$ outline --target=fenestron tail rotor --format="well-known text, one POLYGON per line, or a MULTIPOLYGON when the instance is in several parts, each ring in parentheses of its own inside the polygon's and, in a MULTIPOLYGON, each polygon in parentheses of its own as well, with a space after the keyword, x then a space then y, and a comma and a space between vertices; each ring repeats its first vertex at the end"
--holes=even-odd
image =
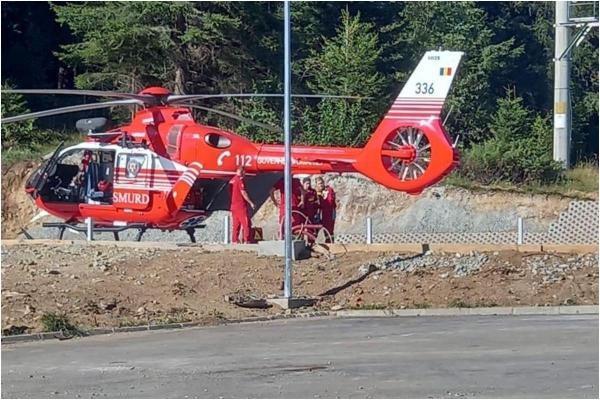
POLYGON ((408 159, 395 157, 392 152, 383 152, 382 156, 384 164, 389 172, 396 176, 402 181, 416 180, 423 175, 429 166, 431 159, 431 146, 427 137, 420 129, 412 126, 406 126, 398 129, 385 143, 384 149, 399 150, 407 147, 412 149, 414 156, 408 159))

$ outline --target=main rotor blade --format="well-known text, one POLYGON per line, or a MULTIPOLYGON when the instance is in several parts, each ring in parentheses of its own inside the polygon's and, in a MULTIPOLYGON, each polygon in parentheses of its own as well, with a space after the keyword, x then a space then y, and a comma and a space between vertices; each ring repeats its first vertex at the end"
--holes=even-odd
POLYGON ((198 109, 228 117, 236 120, 257 126, 275 133, 283 133, 283 129, 270 125, 255 121, 251 119, 234 114, 212 108, 191 104, 173 104, 173 105, 198 109))
POLYGON ((32 119, 68 113, 89 110, 107 108, 115 106, 133 105, 136 104, 141 105, 145 104, 141 101, 133 99, 128 99, 126 100, 117 100, 104 102, 71 106, 35 112, 12 117, 2 118, 0 122, 5 123, 9 123, 32 119))
MULTIPOLYGON (((198 94, 194 95, 171 95, 167 97, 167 103, 179 101, 189 101, 206 99, 217 98, 250 98, 254 97, 271 98, 271 97, 280 98, 284 97, 284 94, 261 93, 239 93, 235 94, 208 94, 202 95, 198 94)), ((370 97, 335 95, 321 94, 292 94, 291 97, 296 98, 323 98, 346 99, 372 99, 370 97)))
POLYGON ((150 95, 141 95, 129 93, 122 93, 110 91, 86 90, 62 89, 7 89, 0 92, 5 93, 30 94, 53 95, 78 95, 83 96, 108 97, 130 99, 134 99, 145 102, 156 102, 156 99, 150 95))

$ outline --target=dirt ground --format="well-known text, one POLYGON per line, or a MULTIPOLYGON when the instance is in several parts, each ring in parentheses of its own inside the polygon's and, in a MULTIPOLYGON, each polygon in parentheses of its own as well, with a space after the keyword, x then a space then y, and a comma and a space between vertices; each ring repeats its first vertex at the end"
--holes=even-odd
POLYGON ((2 168, 1 183, 1 207, 2 215, 1 234, 4 239, 16 237, 20 232, 20 227, 25 227, 38 212, 33 202, 27 195, 24 190, 26 180, 38 164, 33 162, 26 161, 15 164, 9 168, 2 168))
MULTIPOLYGON (((231 252, 209 252, 199 247, 190 247, 174 250, 150 248, 131 248, 78 244, 56 246, 2 245, 2 326, 3 334, 44 331, 42 316, 51 313, 64 315, 78 328, 107 327, 204 320, 207 324, 222 320, 282 313, 277 307, 265 309, 248 309, 233 304, 232 300, 240 298, 262 298, 282 294, 282 260, 275 257, 258 257, 253 253, 231 252)), ((359 308, 409 308, 581 304, 598 304, 598 255, 550 255, 498 252, 485 254, 425 256, 365 253, 349 253, 333 257, 318 256, 294 263, 294 290, 297 295, 317 296, 319 300, 315 308, 321 310, 359 308), (471 262, 474 258, 480 263, 474 268, 458 270, 454 264, 471 262), (428 260, 423 266, 419 260, 428 260)))

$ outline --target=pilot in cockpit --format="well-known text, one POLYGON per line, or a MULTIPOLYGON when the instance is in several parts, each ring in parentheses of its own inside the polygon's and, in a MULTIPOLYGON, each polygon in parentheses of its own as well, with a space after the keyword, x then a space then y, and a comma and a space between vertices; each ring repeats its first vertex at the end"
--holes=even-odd
POLYGON ((92 160, 92 151, 88 150, 85 150, 80 164, 78 173, 74 176, 69 186, 81 187, 85 181, 85 177, 90 163, 92 160))

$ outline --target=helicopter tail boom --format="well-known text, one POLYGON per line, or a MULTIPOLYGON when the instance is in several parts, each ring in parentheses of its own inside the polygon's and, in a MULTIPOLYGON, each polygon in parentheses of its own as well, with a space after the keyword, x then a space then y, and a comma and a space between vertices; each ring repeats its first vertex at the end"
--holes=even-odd
POLYGON ((427 51, 423 57, 389 110, 375 130, 371 138, 353 165, 357 171, 391 189, 417 194, 442 179, 458 162, 458 154, 455 150, 449 137, 440 120, 440 115, 463 53, 452 51, 427 51))

